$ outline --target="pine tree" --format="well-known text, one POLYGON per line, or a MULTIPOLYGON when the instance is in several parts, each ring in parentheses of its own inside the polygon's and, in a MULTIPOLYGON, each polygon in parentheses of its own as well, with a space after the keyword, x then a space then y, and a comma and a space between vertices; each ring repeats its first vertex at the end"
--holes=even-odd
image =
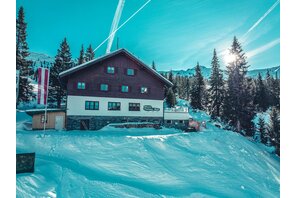
POLYGON ((92 48, 91 44, 90 44, 86 51, 85 56, 85 61, 87 62, 94 59, 95 55, 95 54, 92 48))
POLYGON ((173 84, 172 88, 171 88, 174 94, 177 93, 177 87, 176 80, 173 75, 173 71, 171 70, 170 69, 168 80, 173 84))
POLYGON ((267 93, 267 103, 268 107, 274 106, 278 108, 279 110, 280 106, 280 80, 276 78, 275 79, 271 76, 269 71, 267 71, 266 76, 265 82, 267 93))
POLYGON ((19 91, 17 104, 19 104, 19 102, 28 102, 33 98, 36 96, 33 93, 33 87, 34 86, 30 85, 29 76, 32 72, 30 66, 32 62, 25 59, 29 56, 29 48, 26 40, 27 34, 26 32, 27 24, 25 21, 25 16, 23 7, 20 7, 18 14, 18 17, 16 21, 16 69, 20 71, 19 87, 19 91))
POLYGON ((204 110, 204 103, 203 99, 205 90, 205 84, 201 71, 199 63, 198 62, 195 68, 196 73, 194 77, 194 81, 190 92, 190 103, 192 107, 192 108, 197 109, 204 110))
POLYGON ((66 91, 61 85, 59 79, 59 73, 71 68, 74 64, 71 58, 72 58, 69 45, 68 44, 66 38, 64 38, 64 39, 60 45, 60 50, 59 48, 56 57, 55 55, 55 60, 54 64, 51 69, 50 73, 49 86, 50 84, 49 91, 49 102, 54 103, 56 103, 57 108, 60 108, 62 103, 65 102, 66 98, 66 91))
POLYGON ((273 96, 273 79, 270 74, 269 70, 267 70, 266 77, 265 81, 267 90, 267 102, 269 107, 273 106, 274 101, 273 96))
POLYGON ((189 77, 186 77, 186 83, 185 87, 186 93, 186 100, 189 100, 190 94, 190 90, 191 84, 190 86, 190 81, 189 77))
POLYGON ((266 134, 267 130, 266 131, 266 126, 264 118, 261 116, 260 115, 257 125, 257 130, 260 135, 261 139, 261 142, 265 144, 266 144, 267 140, 267 135, 269 134, 266 134))
POLYGON ((255 114, 253 101, 252 90, 253 92, 252 80, 246 77, 247 70, 248 66, 246 59, 245 53, 243 51, 241 46, 236 37, 234 37, 233 42, 229 51, 230 55, 234 57, 234 60, 228 63, 227 70, 228 77, 225 97, 224 97, 222 118, 229 124, 238 132, 239 132, 243 129, 248 137, 253 135, 254 126, 252 120, 255 114))
POLYGON ((209 95, 210 104, 209 105, 209 112, 211 116, 212 119, 214 119, 221 116, 222 110, 222 104, 224 96, 224 84, 222 71, 220 69, 219 61, 216 52, 216 51, 214 48, 212 63, 211 61, 212 69, 212 70, 209 83, 210 83, 210 88, 208 89, 209 95))
POLYGON ((256 87, 254 100, 254 104, 257 105, 258 110, 261 111, 266 111, 269 106, 268 102, 267 91, 264 83, 263 82, 261 74, 259 72, 258 77, 256 83, 256 87))
POLYGON ((277 155, 280 155, 280 120, 279 113, 276 107, 273 107, 270 113, 269 133, 269 134, 271 141, 272 145, 275 146, 277 155))
POLYGON ((173 83, 173 73, 171 69, 168 75, 168 80, 173 83))
POLYGON ((156 71, 157 71, 156 68, 154 60, 152 63, 152 69, 156 71))
POLYGON ((78 60, 78 65, 83 64, 85 61, 84 53, 84 49, 83 44, 80 51, 80 54, 78 60))
POLYGON ((167 92, 166 101, 167 104, 170 108, 175 106, 176 104, 176 100, 175 95, 172 89, 173 88, 169 88, 167 92))
POLYGON ((273 88, 274 102, 274 106, 279 109, 278 110, 280 109, 280 79, 276 79, 278 78, 274 79, 273 84, 273 88))

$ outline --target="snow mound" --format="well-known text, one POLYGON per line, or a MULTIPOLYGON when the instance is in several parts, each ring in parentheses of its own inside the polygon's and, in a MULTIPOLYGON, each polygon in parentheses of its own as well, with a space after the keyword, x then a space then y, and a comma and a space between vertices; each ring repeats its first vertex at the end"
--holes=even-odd
POLYGON ((279 158, 271 154, 257 144, 236 133, 219 129, 210 125, 204 132, 196 133, 183 133, 179 130, 169 129, 124 129, 114 128, 109 126, 100 131, 94 132, 83 132, 77 131, 71 132, 39 131, 29 132, 18 130, 16 136, 17 152, 36 152, 35 174, 18 174, 16 178, 16 185, 17 197, 160 197, 279 197, 279 185, 280 171, 279 158))

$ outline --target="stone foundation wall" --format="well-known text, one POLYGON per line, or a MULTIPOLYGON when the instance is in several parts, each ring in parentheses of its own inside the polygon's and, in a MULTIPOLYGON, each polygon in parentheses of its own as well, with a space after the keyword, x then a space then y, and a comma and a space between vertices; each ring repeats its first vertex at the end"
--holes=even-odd
POLYGON ((181 122, 178 120, 170 120, 170 124, 168 121, 169 120, 165 120, 163 124, 163 126, 167 127, 168 128, 175 128, 183 130, 187 129, 189 122, 188 120, 182 120, 182 122, 181 122))
POLYGON ((66 126, 67 130, 80 130, 80 120, 89 120, 89 130, 98 130, 111 123, 115 123, 134 122, 150 122, 163 124, 163 117, 124 117, 104 116, 67 116, 67 122, 66 126))

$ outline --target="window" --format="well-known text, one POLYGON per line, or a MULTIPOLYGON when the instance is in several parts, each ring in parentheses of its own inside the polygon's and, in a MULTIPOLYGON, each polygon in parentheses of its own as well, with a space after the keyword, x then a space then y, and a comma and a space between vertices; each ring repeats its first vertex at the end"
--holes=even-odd
POLYGON ((141 87, 141 93, 144 94, 148 93, 148 88, 146 87, 141 87))
POLYGON ((85 89, 85 83, 83 82, 78 82, 77 85, 77 89, 85 89))
POLYGON ((129 103, 129 111, 140 111, 140 103, 129 103))
POLYGON ((129 92, 129 87, 125 85, 122 85, 121 88, 121 92, 129 92))
POLYGON ((134 76, 135 74, 135 70, 130 68, 128 68, 127 71, 127 75, 130 76, 134 76))
POLYGON ((110 74, 114 74, 115 72, 115 68, 111 66, 108 66, 107 69, 107 73, 110 74))
POLYGON ((85 110, 99 110, 99 102, 97 101, 85 101, 85 110))
POLYGON ((108 110, 112 110, 119 111, 121 108, 121 103, 119 102, 108 102, 108 110))
POLYGON ((108 84, 100 84, 100 90, 103 91, 108 91, 108 84))
POLYGON ((166 120, 166 123, 171 124, 171 120, 166 120))

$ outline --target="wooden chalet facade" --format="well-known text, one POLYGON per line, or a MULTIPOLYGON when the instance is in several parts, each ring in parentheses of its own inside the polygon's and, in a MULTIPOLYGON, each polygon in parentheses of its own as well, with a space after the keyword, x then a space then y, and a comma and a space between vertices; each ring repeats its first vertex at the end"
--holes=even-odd
POLYGON ((61 83, 67 90, 67 101, 66 124, 67 130, 97 130, 105 126, 110 123, 131 122, 148 122, 163 123, 164 119, 164 110, 163 106, 165 87, 171 87, 172 83, 155 71, 146 65, 125 49, 120 49, 113 52, 88 62, 72 68, 59 74, 61 83))

